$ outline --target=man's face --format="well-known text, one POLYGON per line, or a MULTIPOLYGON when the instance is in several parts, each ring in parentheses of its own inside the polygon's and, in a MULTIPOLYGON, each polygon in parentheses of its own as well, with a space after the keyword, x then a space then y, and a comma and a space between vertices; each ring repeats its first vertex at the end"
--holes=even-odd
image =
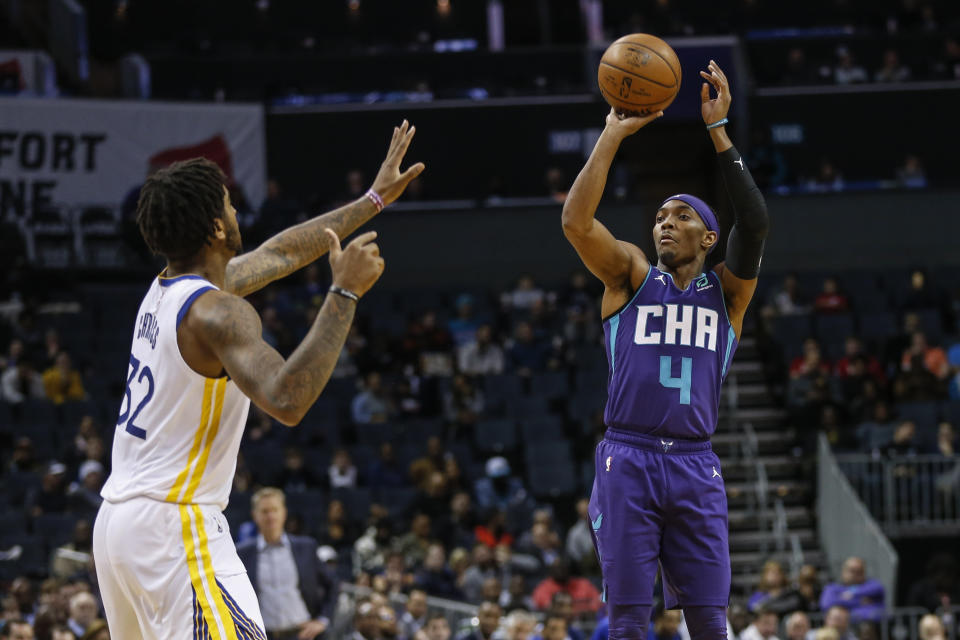
POLYGON ((543 640, 564 640, 567 636, 567 625, 566 621, 558 617, 550 617, 547 621, 543 631, 543 640))
POLYGON ((31 625, 24 623, 14 623, 10 629, 9 640, 34 640, 35 636, 31 625))
POLYGON ((842 636, 846 634, 849 623, 849 613, 843 607, 835 606, 828 610, 825 620, 825 625, 834 629, 842 636))
POLYGON ((478 612, 478 619, 481 632, 485 637, 489 637, 496 631, 500 624, 502 613, 500 607, 492 603, 488 602, 482 604, 478 612))
POLYGON ((572 597, 568 594, 563 592, 558 592, 553 599, 551 609, 557 616, 562 617, 569 622, 573 617, 572 597))
POLYGON ((264 496, 259 501, 254 509, 253 518, 261 534, 266 538, 272 539, 280 537, 283 532, 287 515, 287 511, 285 506, 278 496, 264 496))
POLYGON ((755 624, 758 631, 763 638, 767 638, 774 635, 777 629, 777 616, 774 614, 762 614, 756 621, 755 624))
MULTIPOLYGON (((850 558, 844 564, 842 570, 842 579, 845 585, 853 585, 862 584, 865 580, 865 568, 862 560, 858 558, 850 558)), ((905 423, 898 428, 898 432, 902 432, 901 438, 897 439, 900 441, 909 441, 913 434, 912 423, 905 423)))
POLYGON ((654 243, 660 260, 669 268, 692 261, 716 242, 716 233, 708 232, 703 222, 693 208, 679 200, 668 200, 656 214, 653 232, 654 243))
POLYGON ((425 615, 427 611, 427 603, 426 594, 421 591, 413 591, 410 595, 407 604, 407 609, 414 618, 418 619, 425 615))
POLYGON ((450 627, 448 621, 444 618, 435 618, 429 622, 426 628, 426 634, 429 640, 449 640, 451 633, 450 627))
POLYGON ((97 616, 97 606, 93 597, 88 594, 78 594, 71 603, 70 610, 71 617, 86 628, 97 616))
POLYGON ((239 228, 236 209, 233 206, 226 185, 222 188, 224 193, 223 200, 224 209, 222 217, 220 218, 223 228, 224 238, 224 242, 226 249, 235 255, 242 251, 242 240, 239 228))
POLYGON ((789 640, 803 640, 810 629, 810 623, 808 618, 804 615, 794 615, 789 619, 787 627, 787 633, 789 640))
POLYGON ((76 638, 71 631, 57 629, 52 632, 51 640, 76 640, 76 638))

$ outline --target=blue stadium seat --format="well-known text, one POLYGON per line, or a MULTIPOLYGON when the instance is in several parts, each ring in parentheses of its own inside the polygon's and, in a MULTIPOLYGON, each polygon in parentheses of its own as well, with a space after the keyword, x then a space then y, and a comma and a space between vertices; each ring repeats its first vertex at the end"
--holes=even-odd
POLYGON ((244 457, 257 484, 268 486, 274 486, 277 482, 283 467, 285 455, 284 447, 280 443, 270 442, 248 442, 243 448, 244 457))
POLYGON ((4 490, 3 493, 8 503, 13 506, 22 506, 27 495, 31 490, 40 487, 41 478, 39 473, 31 472, 9 471, 3 477, 4 490))
POLYGON ((9 405, 0 399, 0 432, 5 432, 11 429, 14 419, 9 405))
POLYGON ((567 441, 560 441, 558 442, 544 442, 528 443, 526 447, 526 453, 525 457, 527 466, 535 466, 555 464, 562 465, 567 464, 571 464, 572 459, 570 445, 567 441))
POLYGON ((960 400, 951 400, 941 404, 940 409, 940 413, 941 419, 948 421, 954 426, 955 431, 960 429, 960 400))
MULTIPOLYGON (((378 452, 377 447, 372 445, 361 445, 352 446, 349 451, 353 464, 357 467, 358 471, 369 468, 370 464, 377 458, 378 452)), ((397 458, 402 461, 400 455, 400 451, 397 451, 397 458)))
POLYGON ((942 320, 942 313, 937 309, 922 309, 911 311, 918 315, 920 320, 920 325, 928 340, 932 344, 937 343, 941 338, 943 333, 942 320))
POLYGON ((578 421, 589 419, 596 411, 604 408, 606 401, 606 394, 602 392, 593 392, 591 393, 578 393, 571 398, 568 407, 568 414, 571 419, 578 421))
POLYGON ((842 342, 849 336, 854 335, 854 318, 852 314, 831 314, 829 315, 815 315, 814 320, 815 332, 819 340, 823 342, 842 342))
POLYGON ((368 516, 372 499, 370 490, 365 488, 339 488, 331 491, 330 498, 341 500, 343 503, 349 520, 356 523, 361 523, 365 521, 368 516))
POLYGON ((65 402, 61 407, 63 422, 67 434, 73 433, 83 417, 89 415, 99 422, 102 418, 100 410, 96 402, 91 399, 86 400, 65 402))
POLYGON ((443 420, 439 418, 434 419, 430 418, 417 418, 404 421, 397 425, 402 437, 403 441, 410 443, 416 443, 422 445, 431 437, 443 437, 444 425, 443 420))
POLYGON ((45 399, 28 399, 22 403, 21 410, 20 423, 29 425, 36 424, 54 425, 59 423, 58 417, 56 413, 56 407, 49 401, 45 399))
POLYGON ((538 396, 554 399, 562 397, 568 393, 569 386, 567 373, 564 371, 551 371, 534 375, 531 381, 531 395, 538 396))
POLYGON ((779 316, 773 319, 772 326, 773 337, 783 348, 788 358, 792 358, 799 354, 804 340, 812 335, 811 321, 809 315, 790 315, 788 316, 779 316))
POLYGON ((5 510, 0 513, 0 539, 9 536, 15 538, 19 536, 26 536, 27 526, 26 518, 22 510, 5 510))
POLYGON ((572 464, 553 464, 539 465, 528 467, 528 480, 531 491, 536 498, 553 498, 572 495, 578 490, 578 480, 572 464))
POLYGON ((562 440, 564 436, 562 420, 558 417, 552 416, 542 416, 526 419, 521 421, 521 431, 525 443, 546 442, 551 442, 562 440))
POLYGON ((517 376, 510 374, 504 374, 500 375, 493 375, 485 377, 483 381, 483 388, 485 399, 488 405, 496 406, 500 406, 520 396, 521 390, 521 381, 517 376))
POLYGON ((525 419, 541 417, 549 414, 549 399, 537 396, 524 396, 515 399, 507 405, 507 414, 522 420, 525 419))
POLYGON ((590 370, 580 368, 576 375, 575 383, 578 394, 605 394, 607 390, 608 378, 608 370, 605 363, 603 368, 590 370))
POLYGON ((288 509, 295 512, 302 512, 306 509, 325 509, 327 505, 326 497, 323 491, 316 489, 308 489, 304 491, 293 491, 285 492, 288 509))
POLYGON ((352 428, 360 444, 374 447, 378 447, 380 443, 385 441, 396 442, 398 431, 395 425, 387 423, 383 424, 357 424, 352 428))
POLYGON ((33 520, 33 529, 34 535, 39 536, 46 544, 49 550, 66 543, 72 539, 74 526, 81 516, 71 513, 52 514, 42 514, 33 520))
POLYGON ((900 403, 896 405, 897 416, 902 420, 911 420, 916 423, 918 432, 936 425, 938 420, 938 407, 936 403, 930 402, 913 402, 909 403, 900 403))
POLYGON ((394 487, 380 489, 377 493, 377 502, 385 506, 393 519, 397 519, 401 518, 407 514, 417 495, 417 490, 409 487, 394 487))
POLYGON ((479 421, 474 428, 474 441, 477 448, 482 454, 499 454, 513 452, 517 447, 516 424, 512 419, 491 419, 479 421))
POLYGON ((474 451, 471 445, 465 442, 451 442, 446 445, 447 450, 455 458, 459 465, 462 473, 469 478, 475 477, 471 472, 475 465, 474 451))
POLYGON ((859 316, 860 336, 865 340, 883 342, 897 333, 898 329, 895 313, 890 312, 876 312, 872 313, 864 313, 859 316))

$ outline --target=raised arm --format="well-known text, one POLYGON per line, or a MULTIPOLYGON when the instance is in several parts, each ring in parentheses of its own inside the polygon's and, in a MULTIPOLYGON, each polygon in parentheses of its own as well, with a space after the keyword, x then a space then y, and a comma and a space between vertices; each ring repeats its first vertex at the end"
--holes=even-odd
POLYGON ((618 241, 603 224, 595 219, 595 214, 603 193, 612 161, 623 139, 662 115, 662 111, 645 117, 624 117, 612 109, 606 118, 606 125, 584 167, 577 177, 564 204, 562 216, 563 233, 575 249, 587 268, 610 289, 630 288, 631 271, 639 265, 640 278, 644 277, 649 266, 639 248, 626 242, 618 241), (635 266, 634 261, 644 263, 635 266))
MULTIPOLYGON (((364 197, 344 206, 280 232, 252 251, 234 258, 227 264, 225 290, 241 297, 260 289, 275 280, 282 278, 316 260, 329 250, 330 244, 325 229, 331 229, 340 237, 345 237, 376 215, 379 210, 372 199, 364 197)), ((371 188, 383 200, 384 206, 396 200, 403 192, 408 184, 424 170, 424 163, 416 163, 401 174, 399 167, 416 130, 405 120, 399 127, 395 127, 389 149, 371 188)))
MULTIPOLYGON (((284 424, 292 426, 297 424, 316 400, 328 381, 340 354, 354 316, 356 301, 349 296, 331 292, 326 298, 310 330, 301 343, 286 360, 263 340, 260 318, 254 308, 241 298, 219 290, 200 295, 189 311, 180 330, 191 331, 199 341, 220 363, 241 390, 259 407, 284 424)), ((338 239, 332 231, 327 231, 330 241, 330 257, 334 284, 356 297, 362 296, 381 275, 384 263, 374 242, 375 231, 360 235, 341 251, 338 239)))
MULTIPOLYGON (((722 123, 707 129, 718 155, 720 170, 734 213, 734 223, 728 238, 725 262, 717 267, 728 303, 731 319, 739 336, 742 319, 755 291, 765 240, 768 233, 769 219, 764 199, 743 160, 729 138, 722 123)), ((703 119, 708 126, 725 121, 731 101, 729 83, 724 73, 712 59, 707 67, 709 72, 701 71, 701 76, 706 80, 701 89, 702 111, 703 119), (717 98, 710 99, 711 84, 717 93, 717 98)))

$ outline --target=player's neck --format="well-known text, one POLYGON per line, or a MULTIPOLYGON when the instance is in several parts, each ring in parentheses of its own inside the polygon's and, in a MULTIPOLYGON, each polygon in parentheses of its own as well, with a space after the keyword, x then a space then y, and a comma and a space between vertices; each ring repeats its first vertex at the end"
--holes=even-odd
POLYGON ((225 280, 226 265, 230 258, 221 255, 217 252, 207 250, 201 252, 196 256, 185 260, 169 261, 165 270, 165 277, 170 278, 190 274, 199 275, 218 287, 223 288, 225 280))
POLYGON ((693 280, 697 279, 704 271, 704 262, 699 260, 679 265, 672 267, 665 264, 662 260, 658 260, 657 269, 671 275, 677 287, 682 290, 685 290, 693 280))

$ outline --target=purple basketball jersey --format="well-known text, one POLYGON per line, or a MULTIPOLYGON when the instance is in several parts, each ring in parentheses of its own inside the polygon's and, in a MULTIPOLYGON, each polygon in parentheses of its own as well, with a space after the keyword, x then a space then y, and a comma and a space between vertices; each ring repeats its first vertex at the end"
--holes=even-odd
POLYGON ((671 275, 651 265, 648 275, 630 302, 603 323, 609 364, 608 397, 605 413, 606 426, 652 435, 691 439, 708 439, 717 426, 721 386, 736 348, 737 340, 728 317, 719 277, 713 270, 694 279, 683 292, 676 286, 671 275))

